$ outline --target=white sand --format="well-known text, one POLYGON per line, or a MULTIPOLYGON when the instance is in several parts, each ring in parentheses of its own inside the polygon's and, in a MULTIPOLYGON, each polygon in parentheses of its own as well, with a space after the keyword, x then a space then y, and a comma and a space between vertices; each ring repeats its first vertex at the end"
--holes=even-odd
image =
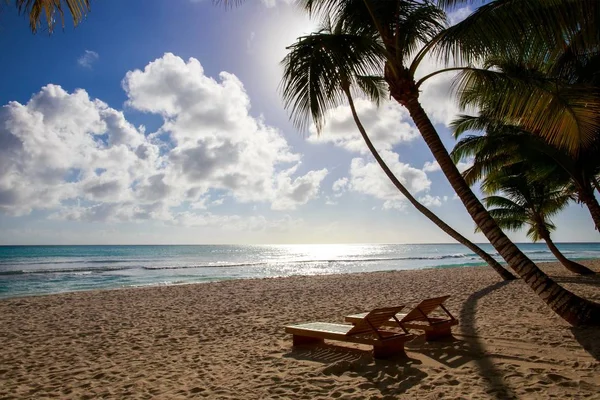
MULTIPOLYGON (((237 281, 181 286, 74 293, 0 301, 0 398, 104 398, 323 399, 463 398, 467 399, 514 398, 600 398, 600 328, 573 329, 545 306, 521 280, 503 284, 489 268, 454 268, 446 269, 237 281), (306 321, 342 322, 345 314, 364 311, 374 307, 416 302, 424 297, 451 294, 447 306, 461 322, 454 330, 457 341, 426 343, 421 336, 407 345, 409 359, 373 360, 367 346, 344 344, 292 349, 290 336, 284 333, 283 325, 306 321)), ((600 277, 578 277, 553 264, 546 264, 543 268, 568 288, 585 297, 600 302, 600 277)), ((583 262, 600 272, 600 261, 583 262)))

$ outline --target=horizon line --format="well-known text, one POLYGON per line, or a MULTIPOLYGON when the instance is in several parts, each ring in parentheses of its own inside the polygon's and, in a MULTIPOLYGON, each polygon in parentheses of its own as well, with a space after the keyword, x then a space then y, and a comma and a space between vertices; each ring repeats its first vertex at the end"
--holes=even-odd
MULTIPOLYGON (((185 244, 126 244, 96 244, 92 243, 88 244, 0 244, 0 247, 24 247, 61 246, 112 246, 292 246, 296 245, 300 246, 307 245, 460 245, 465 246, 460 243, 444 242, 418 243, 413 243, 371 242, 372 243, 365 242, 361 243, 217 243, 213 244, 207 243, 185 244)), ((562 244, 600 244, 600 241, 556 241, 553 243, 562 244)), ((515 241, 514 244, 535 244, 546 245, 542 242, 519 242, 515 241)), ((488 242, 473 242, 477 245, 492 245, 488 242)))

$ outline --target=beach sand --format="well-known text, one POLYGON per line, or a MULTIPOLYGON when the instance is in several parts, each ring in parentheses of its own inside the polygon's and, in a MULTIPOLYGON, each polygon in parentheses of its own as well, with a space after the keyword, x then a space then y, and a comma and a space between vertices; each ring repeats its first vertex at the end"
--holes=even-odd
MULTIPOLYGON (((556 315, 521 281, 501 282, 491 269, 470 267, 323 276, 247 280, 176 286, 72 293, 0 301, 0 399, 27 398, 150 398, 167 399, 190 398, 230 399, 410 399, 600 398, 600 328, 574 329, 556 315), (429 342, 420 337, 407 344, 408 359, 374 360, 367 346, 331 342, 319 347, 291 348, 291 336, 284 333, 284 325, 310 321, 344 322, 342 316, 376 307, 415 303, 426 297, 451 294, 446 306, 461 322, 454 329, 455 341, 429 342)), ((557 281, 578 294, 600 303, 600 277, 579 277, 554 264, 541 264, 557 281)), ((600 272, 599 260, 582 262, 600 272)))

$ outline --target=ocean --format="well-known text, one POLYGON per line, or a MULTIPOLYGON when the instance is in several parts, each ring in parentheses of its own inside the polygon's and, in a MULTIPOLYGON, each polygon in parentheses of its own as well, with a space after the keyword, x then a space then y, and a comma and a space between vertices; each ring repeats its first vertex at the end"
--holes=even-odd
MULTIPOLYGON (((337 274, 376 271, 453 267, 483 265, 481 259, 460 244, 313 244, 307 245, 205 245, 181 246, 0 246, 0 298, 6 298, 87 290, 196 283, 221 280, 327 274, 337 274)), ((579 259, 600 258, 600 243, 562 243, 557 246, 569 258, 579 259)), ((544 244, 519 244, 520 248, 534 261, 554 261, 555 259, 544 244)), ((499 259, 493 247, 483 244, 482 248, 499 259)))

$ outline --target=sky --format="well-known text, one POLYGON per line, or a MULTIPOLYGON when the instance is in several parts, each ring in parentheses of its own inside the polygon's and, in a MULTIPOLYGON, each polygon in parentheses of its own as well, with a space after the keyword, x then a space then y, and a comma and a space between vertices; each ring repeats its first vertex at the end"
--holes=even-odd
MULTIPOLYGON (((62 30, 59 22, 52 36, 47 31, 31 34, 27 19, 10 6, 0 11, 0 51, 3 56, 0 84, 0 245, 19 244, 387 243, 452 243, 452 239, 412 208, 382 173, 359 136, 346 105, 330 111, 320 136, 312 126, 301 132, 291 122, 280 97, 281 61, 296 38, 314 31, 318 21, 311 21, 302 10, 284 0, 251 0, 231 9, 203 0, 96 0, 85 20, 75 28, 69 19, 62 30)), ((391 101, 378 106, 357 98, 357 109, 370 136, 396 175, 418 199, 459 232, 477 242, 486 242, 453 192, 404 108, 391 101)), ((455 143, 448 126, 459 111, 450 91, 452 75, 439 75, 423 86, 421 101, 449 151, 455 143)), ((597 236, 587 210, 574 203, 555 219, 555 241, 597 241, 597 236)), ((456 21, 473 11, 467 7, 453 11, 449 20, 456 21)), ((434 60, 427 60, 418 74, 423 75, 436 69, 434 60)), ((528 241, 523 231, 508 234, 514 241, 528 241)), ((468 167, 467 159, 458 168, 468 167)))

